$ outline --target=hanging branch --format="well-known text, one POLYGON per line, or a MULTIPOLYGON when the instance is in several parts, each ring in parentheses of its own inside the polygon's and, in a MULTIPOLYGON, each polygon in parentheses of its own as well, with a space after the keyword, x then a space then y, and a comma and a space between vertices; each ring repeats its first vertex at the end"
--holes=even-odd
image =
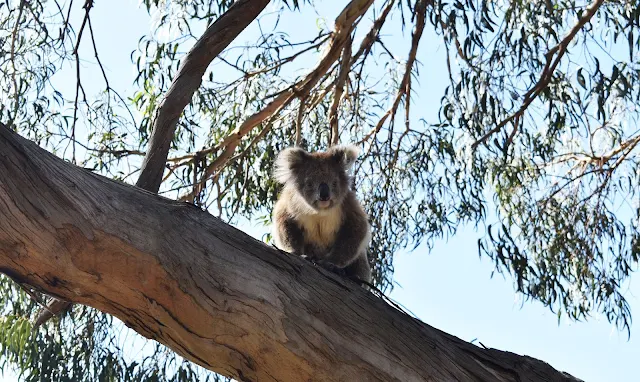
POLYGON ((339 141, 338 108, 343 93, 343 89, 351 67, 351 50, 353 38, 350 35, 343 49, 339 74, 336 82, 334 94, 329 116, 329 122, 331 134, 331 138, 330 145, 332 146, 337 145, 339 141))
MULTIPOLYGON (((427 5, 432 5, 431 0, 419 0, 416 4, 415 10, 416 22, 412 37, 411 46, 405 68, 404 74, 398 89, 396 96, 392 105, 380 119, 376 125, 359 143, 360 144, 367 141, 373 136, 378 133, 386 121, 389 117, 394 118, 401 100, 409 94, 410 90, 410 82, 420 40, 424 29, 427 5)), ((410 102, 407 98, 406 103, 410 102)))
MULTIPOLYGON (((343 10, 336 19, 334 31, 326 52, 314 70, 303 79, 279 94, 276 98, 261 110, 248 118, 230 134, 216 147, 220 154, 203 172, 200 183, 205 184, 212 176, 226 165, 243 137, 249 133, 266 119, 278 113, 292 102, 296 98, 305 99, 318 82, 329 70, 337 60, 344 46, 350 37, 349 33, 372 4, 374 0, 352 0, 343 10)), ((192 201, 195 194, 191 191, 178 199, 185 201, 192 201)))
POLYGON ((302 138, 302 128, 303 120, 305 112, 305 104, 306 98, 304 99, 300 99, 298 112, 297 115, 296 122, 295 141, 295 145, 296 147, 300 147, 302 138))
MULTIPOLYGON (((516 112, 500 122, 492 129, 472 144, 471 148, 475 150, 479 145, 487 141, 488 138, 502 129, 509 122, 514 121, 514 130, 511 134, 510 142, 517 131, 520 119, 531 104, 548 85, 552 78, 554 72, 567 50, 569 44, 577 34, 592 18, 600 7, 604 2, 604 0, 595 0, 586 10, 575 25, 561 42, 550 50, 545 54, 546 62, 544 67, 537 82, 524 96, 524 100, 521 106, 516 112)), ((506 144, 504 149, 505 153, 509 144, 506 144)))
MULTIPOLYGON (((382 27, 395 2, 394 0, 389 0, 385 5, 380 15, 374 22, 362 41, 357 52, 352 57, 350 61, 350 68, 359 60, 363 60, 371 51, 372 46, 376 41, 382 27)), ((295 145, 300 145, 302 140, 302 125, 307 110, 315 108, 320 100, 324 98, 336 84, 337 80, 326 85, 321 93, 314 93, 310 94, 306 97, 302 97, 302 94, 298 94, 297 98, 300 102, 297 113, 294 139, 295 145)), ((201 156, 224 149, 226 143, 223 142, 211 147, 177 157, 166 159, 170 162, 175 162, 170 168, 171 172, 180 166, 189 165, 197 155, 201 156)), ((255 72, 248 72, 244 75, 250 77, 254 75, 274 69, 284 63, 294 61, 289 58, 299 56, 299 52, 267 69, 261 69, 255 72)), ((311 42, 313 43, 312 48, 316 48, 323 43, 330 39, 335 37, 333 32, 328 35, 322 34, 311 42)), ((221 162, 215 163, 214 171, 210 173, 209 180, 225 165, 234 159, 228 157, 222 166, 221 162)), ((316 82, 316 87, 320 86, 332 72, 336 68, 333 66, 316 82)), ((247 133, 243 137, 250 133, 255 126, 247 124, 242 131, 247 133)), ((304 79, 284 91, 287 92, 303 83, 304 79)), ((186 194, 179 198, 182 200, 189 200, 192 195, 186 194)), ((276 105, 280 105, 282 100, 276 100, 276 105)), ((168 179, 168 175, 163 178, 163 181, 168 179)), ((306 48, 302 51, 306 52, 310 48, 306 48)), ((270 104, 264 107, 269 108, 270 104)), ((275 111, 271 116, 276 115, 275 111)), ((358 88, 354 91, 358 93, 358 88)), ((296 98, 294 96, 291 101, 296 98)))

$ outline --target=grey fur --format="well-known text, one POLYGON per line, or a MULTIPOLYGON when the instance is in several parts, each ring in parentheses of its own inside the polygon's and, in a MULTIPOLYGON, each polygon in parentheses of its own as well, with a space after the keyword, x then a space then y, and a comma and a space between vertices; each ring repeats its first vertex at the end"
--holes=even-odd
POLYGON ((349 277, 354 276, 366 282, 371 282, 371 271, 366 252, 371 239, 371 231, 368 218, 351 187, 351 179, 349 172, 356 160, 359 151, 353 146, 335 146, 324 152, 309 153, 299 148, 289 148, 282 151, 275 161, 274 178, 285 186, 273 211, 273 234, 276 245, 281 249, 310 259, 331 269, 336 268, 349 277), (322 183, 329 186, 330 196, 328 200, 323 200, 319 190, 322 183))

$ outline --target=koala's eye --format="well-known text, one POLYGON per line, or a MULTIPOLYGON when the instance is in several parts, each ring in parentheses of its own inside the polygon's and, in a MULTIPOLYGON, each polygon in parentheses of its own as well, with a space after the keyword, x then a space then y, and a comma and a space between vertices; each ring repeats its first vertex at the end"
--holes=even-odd
POLYGON ((306 184, 307 187, 311 187, 313 186, 313 182, 311 181, 307 181, 306 184))
POLYGON ((338 184, 337 181, 333 181, 332 186, 333 188, 337 188, 338 184))

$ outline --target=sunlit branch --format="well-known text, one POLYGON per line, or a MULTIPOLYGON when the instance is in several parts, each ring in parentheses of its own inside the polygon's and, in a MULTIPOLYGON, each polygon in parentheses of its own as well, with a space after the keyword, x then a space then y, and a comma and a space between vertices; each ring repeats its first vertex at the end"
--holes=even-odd
POLYGON ((634 149, 640 142, 640 135, 636 135, 622 142, 616 147, 601 155, 595 155, 577 152, 575 152, 560 154, 553 160, 542 165, 545 167, 573 161, 580 165, 589 165, 602 166, 606 164, 612 159, 616 159, 616 164, 619 164, 618 161, 626 159, 629 151, 634 149), (618 158, 618 155, 622 153, 624 154, 618 158), (626 154, 622 152, 628 151, 626 154))
POLYGON ((321 80, 319 81, 315 92, 311 93, 308 98, 309 99, 306 105, 306 109, 313 110, 322 102, 329 93, 335 86, 337 80, 334 76, 334 72, 337 70, 337 66, 333 66, 321 80), (323 84, 328 83, 325 85, 323 84))
POLYGON ((191 100, 192 96, 199 87, 202 81, 202 77, 212 60, 216 57, 256 18, 269 2, 269 0, 241 0, 236 2, 213 23, 209 26, 184 59, 167 93, 158 108, 155 116, 148 150, 143 162, 140 176, 136 184, 139 187, 156 192, 160 186, 171 142, 180 116, 191 100))
MULTIPOLYGON (((514 113, 500 122, 492 129, 472 144, 470 148, 475 149, 481 144, 485 142, 491 136, 502 129, 508 122, 514 121, 519 121, 522 116, 531 104, 548 85, 552 78, 554 72, 566 52, 570 43, 577 34, 593 17, 605 0, 595 0, 586 10, 575 25, 561 42, 550 50, 545 54, 546 62, 544 67, 537 82, 524 96, 524 100, 520 108, 514 113)), ((510 134, 515 135, 518 128, 518 122, 514 123, 514 131, 510 134)), ((506 152, 507 144, 504 149, 506 152)))
MULTIPOLYGON (((253 128, 259 125, 266 119, 277 113, 289 104, 295 95, 287 92, 281 94, 272 101, 264 108, 251 116, 246 120, 230 134, 226 137, 216 147, 208 150, 215 152, 221 152, 212 163, 206 167, 199 183, 203 184, 219 169, 226 164, 239 144, 242 138, 251 132, 253 128)), ((192 201, 196 194, 197 188, 195 192, 194 190, 184 195, 179 197, 179 200, 186 201, 192 201)))
POLYGON ((364 53, 365 57, 369 54, 375 41, 377 41, 379 38, 380 31, 386 20, 389 13, 395 4, 395 0, 388 0, 387 3, 379 17, 375 20, 372 26, 366 36, 362 40, 358 50, 353 56, 351 61, 351 65, 355 64, 355 63, 364 53))
MULTIPOLYGON (((218 156, 203 172, 200 182, 203 184, 226 163, 245 136, 266 119, 278 113, 291 103, 295 98, 302 99, 306 98, 311 91, 337 60, 345 44, 350 37, 350 32, 373 2, 373 0, 352 0, 336 18, 334 29, 325 54, 313 71, 288 89, 279 93, 268 105, 248 118, 221 142, 214 151, 221 151, 218 156)), ((187 201, 193 200, 195 195, 193 191, 178 198, 187 201)))
MULTIPOLYGON (((391 107, 385 112, 376 125, 359 143, 360 144, 369 140, 372 136, 376 135, 389 117, 393 120, 396 114, 399 105, 403 97, 406 97, 410 91, 410 82, 420 40, 424 29, 427 5, 432 3, 430 0, 419 0, 416 4, 415 10, 416 14, 416 24, 412 36, 411 47, 408 56, 403 77, 400 83, 394 100, 391 107)), ((410 102, 407 98, 405 102, 410 102)))
POLYGON ((581 203, 590 199, 594 196, 602 192, 610 180, 614 171, 628 158, 630 153, 637 147, 640 142, 640 134, 623 142, 615 148, 600 156, 596 156, 579 153, 580 154, 573 153, 554 161, 555 164, 575 160, 576 162, 567 173, 569 177, 562 185, 555 188, 551 194, 545 198, 544 203, 549 201, 569 186, 589 175, 596 174, 605 174, 605 177, 601 184, 588 196, 582 199, 581 203), (572 175, 577 168, 580 173, 572 175), (608 163, 615 160, 613 163, 608 163))

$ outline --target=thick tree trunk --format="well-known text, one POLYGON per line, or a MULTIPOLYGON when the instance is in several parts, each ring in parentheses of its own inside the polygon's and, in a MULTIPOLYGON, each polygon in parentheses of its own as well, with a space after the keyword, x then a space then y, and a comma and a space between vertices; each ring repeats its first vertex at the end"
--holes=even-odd
MULTIPOLYGON (((262 11, 268 4, 270 0, 238 0, 223 14, 211 24, 184 58, 177 74, 159 106, 154 119, 152 132, 147 151, 142 164, 137 186, 148 191, 157 192, 160 186, 168 154, 180 116, 202 82, 202 78, 208 66, 262 11)), ((69 308, 71 303, 52 299, 47 304, 46 309, 42 309, 35 322, 36 327, 42 324, 55 315, 69 308)))
POLYGON ((167 345, 181 355, 213 371, 244 381, 565 381, 576 380, 535 359, 493 349, 481 349, 409 317, 353 283, 316 267, 302 260, 269 247, 189 204, 174 201, 91 173, 61 160, 0 125, 0 271, 19 281, 61 298, 94 307, 118 317, 139 333, 167 345))

